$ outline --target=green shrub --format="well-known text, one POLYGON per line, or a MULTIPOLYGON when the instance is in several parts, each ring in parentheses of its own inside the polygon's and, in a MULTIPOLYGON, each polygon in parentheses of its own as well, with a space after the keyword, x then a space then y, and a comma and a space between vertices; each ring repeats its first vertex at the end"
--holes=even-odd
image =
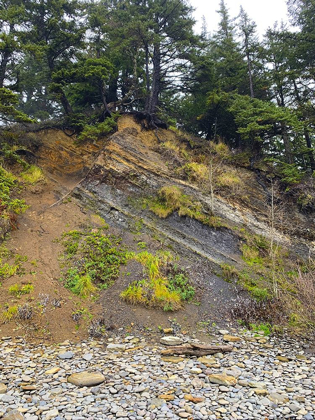
POLYGON ((180 272, 176 269, 172 269, 169 275, 164 274, 165 269, 171 262, 172 258, 171 254, 166 252, 155 255, 145 251, 134 256, 134 259, 142 264, 145 268, 145 272, 148 277, 139 281, 134 281, 121 293, 121 297, 128 302, 132 304, 142 304, 146 306, 159 307, 166 311, 173 311, 181 308, 184 301, 190 301, 195 295, 195 289, 189 284, 189 280, 184 272, 180 272))
POLYGON ((82 142, 85 141, 96 141, 102 137, 104 137, 115 130, 117 126, 116 118, 115 117, 105 118, 107 119, 103 122, 99 123, 95 125, 85 125, 81 133, 78 137, 78 141, 82 142))
POLYGON ((96 287, 105 289, 111 285, 118 277, 121 264, 125 264, 129 257, 125 249, 120 245, 121 239, 113 235, 104 235, 105 228, 99 228, 90 232, 78 231, 70 231, 64 234, 61 241, 65 249, 63 257, 65 261, 65 265, 71 267, 64 271, 63 279, 66 287, 75 293, 81 296, 87 296, 94 293, 96 287))

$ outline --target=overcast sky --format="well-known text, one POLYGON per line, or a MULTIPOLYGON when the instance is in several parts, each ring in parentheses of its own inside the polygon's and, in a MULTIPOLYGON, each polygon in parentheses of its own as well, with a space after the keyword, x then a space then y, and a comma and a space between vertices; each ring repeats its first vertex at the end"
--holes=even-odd
MULTIPOLYGON (((256 21, 258 32, 263 35, 268 27, 272 27, 275 22, 287 21, 288 18, 287 13, 286 0, 225 0, 230 12, 230 17, 235 17, 239 14, 240 6, 242 5, 244 9, 252 20, 256 21)), ((198 31, 201 26, 201 19, 204 14, 208 26, 208 30, 210 33, 216 30, 219 19, 219 15, 215 12, 219 9, 220 0, 190 0, 190 4, 196 9, 194 16, 198 23, 196 27, 198 31)))

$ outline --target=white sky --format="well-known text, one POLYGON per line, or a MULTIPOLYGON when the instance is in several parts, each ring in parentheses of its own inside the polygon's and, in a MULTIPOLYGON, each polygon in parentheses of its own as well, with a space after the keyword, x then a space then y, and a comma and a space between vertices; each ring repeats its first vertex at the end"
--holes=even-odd
MULTIPOLYGON (((258 31, 262 36, 268 27, 272 27, 275 22, 281 23, 281 21, 288 21, 286 1, 282 0, 224 0, 229 10, 230 18, 236 17, 239 13, 240 7, 242 4, 244 10, 246 11, 250 18, 256 22, 258 31)), ((215 12, 219 9, 220 0, 190 0, 190 4, 196 9, 194 15, 195 19, 198 21, 196 28, 198 32, 201 25, 201 21, 203 14, 205 17, 207 22, 208 30, 211 33, 216 30, 219 19, 219 15, 215 12)))

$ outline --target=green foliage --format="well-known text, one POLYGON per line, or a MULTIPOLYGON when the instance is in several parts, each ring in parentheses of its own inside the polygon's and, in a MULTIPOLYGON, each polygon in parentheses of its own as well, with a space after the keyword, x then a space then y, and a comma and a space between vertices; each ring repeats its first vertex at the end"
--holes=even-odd
POLYGON ((24 212, 27 208, 24 200, 20 200, 12 197, 14 193, 17 189, 17 183, 16 179, 12 174, 7 171, 0 165, 0 217, 9 218, 11 213, 19 214, 24 212))
POLYGON ((272 326, 268 323, 264 324, 264 323, 262 324, 250 324, 250 329, 255 332, 263 332, 265 337, 270 335, 272 330, 272 326))
POLYGON ((271 159, 265 161, 271 161, 274 163, 275 167, 274 166, 275 173, 279 176, 282 183, 288 186, 291 186, 300 183, 305 175, 305 173, 294 164, 290 164, 285 162, 282 162, 276 159, 270 160, 271 159))
POLYGON ((65 249, 64 257, 64 265, 71 268, 65 269, 63 278, 66 287, 83 298, 96 292, 96 287, 103 289, 109 287, 115 280, 118 277, 121 264, 125 264, 129 257, 125 249, 120 245, 121 239, 112 235, 105 235, 104 229, 100 228, 89 232, 71 231, 64 234, 61 241, 65 249))
POLYGON ((34 290, 34 286, 32 284, 28 284, 24 285, 15 284, 11 286, 10 286, 8 290, 10 294, 16 297, 20 298, 22 295, 29 294, 34 290))
POLYGON ((229 282, 234 279, 236 279, 236 281, 239 277, 239 273, 237 269, 233 266, 225 263, 221 263, 220 267, 222 270, 222 274, 224 279, 229 282))
POLYGON ((23 266, 22 268, 23 262, 24 262, 28 259, 27 258, 19 255, 15 255, 11 252, 3 245, 2 245, 0 249, 0 279, 5 279, 10 277, 16 274, 22 274, 23 272, 23 266), (13 258, 14 257, 14 263, 12 264, 8 262, 9 260, 13 258))
POLYGON ((18 96, 8 89, 9 88, 0 87, 0 122, 5 123, 14 121, 17 122, 32 122, 34 121, 22 112, 17 110, 16 107, 18 103, 18 96))
POLYGON ((186 174, 187 175, 189 180, 196 182, 200 184, 204 184, 205 182, 209 181, 209 169, 206 165, 195 162, 190 162, 192 163, 188 163, 181 168, 186 174))
POLYGON ((82 131, 78 137, 78 141, 82 142, 85 141, 96 141, 102 137, 104 137, 115 130, 117 125, 115 117, 111 117, 106 119, 104 122, 96 124, 97 125, 84 126, 83 130, 82 131))
POLYGON ((45 180, 45 177, 42 170, 38 167, 34 165, 31 165, 27 167, 27 169, 20 173, 20 178, 27 183, 32 185, 36 184, 45 180))
POLYGON ((89 274, 85 274, 87 275, 76 277, 76 281, 74 285, 71 289, 73 292, 83 298, 85 298, 95 293, 97 289, 96 288, 93 284, 92 280, 89 274))
POLYGON ((18 306, 16 305, 12 306, 7 306, 6 311, 5 309, 2 313, 2 318, 4 323, 8 322, 17 315, 18 311, 18 306))
POLYGON ((168 276, 169 286, 169 290, 177 292, 180 296, 182 301, 190 301, 194 298, 195 294, 195 290, 193 286, 189 284, 189 279, 186 274, 182 272, 182 273, 179 272, 168 276))
POLYGON ((260 254, 259 249, 244 244, 241 249, 243 255, 243 259, 248 265, 253 266, 254 264, 258 265, 262 265, 263 263, 263 259, 260 254))
POLYGON ((142 280, 133 282, 121 293, 121 297, 128 302, 132 304, 141 304, 147 306, 159 307, 166 311, 173 311, 181 308, 183 302, 191 300, 195 294, 194 288, 189 284, 189 280, 186 274, 175 267, 169 271, 168 275, 164 274, 165 269, 170 266, 172 258, 171 253, 165 252, 155 255, 145 251, 134 256, 134 259, 142 264, 145 269, 145 273, 148 277, 142 280))

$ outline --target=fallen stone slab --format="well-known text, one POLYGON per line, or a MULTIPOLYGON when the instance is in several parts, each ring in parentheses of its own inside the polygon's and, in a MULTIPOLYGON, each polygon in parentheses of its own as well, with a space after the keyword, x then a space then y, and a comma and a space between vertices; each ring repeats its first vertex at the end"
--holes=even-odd
POLYGON ((69 376, 67 379, 68 382, 80 387, 84 387, 85 386, 89 387, 98 385, 104 382, 106 377, 102 374, 97 372, 93 373, 87 372, 81 372, 79 373, 75 373, 69 376))
POLYGON ((12 410, 5 414, 2 419, 5 420, 24 420, 24 416, 17 410, 12 410))
POLYGON ((162 350, 161 355, 185 355, 200 356, 204 356, 219 353, 230 352, 233 350, 233 346, 226 345, 218 346, 201 344, 191 343, 183 345, 176 346, 172 346, 170 349, 162 350))
POLYGON ((165 336, 160 339, 160 343, 169 346, 174 346, 181 345, 183 342, 183 340, 178 337, 174 336, 165 336))
POLYGON ((210 382, 213 383, 221 385, 229 386, 233 386, 236 385, 237 381, 233 376, 229 376, 225 374, 212 374, 208 376, 210 382))

